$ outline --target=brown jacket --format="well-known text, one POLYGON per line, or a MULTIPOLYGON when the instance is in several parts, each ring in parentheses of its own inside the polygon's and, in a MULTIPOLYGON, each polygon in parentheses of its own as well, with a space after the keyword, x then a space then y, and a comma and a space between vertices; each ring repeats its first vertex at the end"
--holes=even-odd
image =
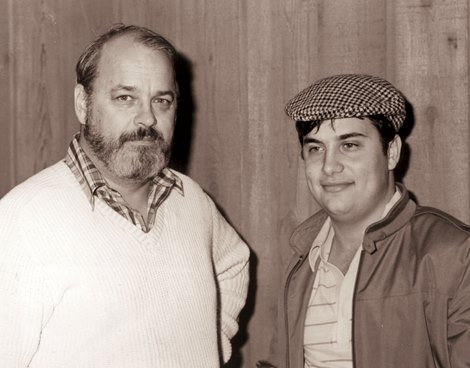
MULTIPOLYGON (((355 368, 413 368, 444 367, 461 368, 470 366, 470 228, 449 215, 433 208, 417 206, 410 198, 405 188, 401 186, 402 197, 385 218, 369 227, 365 233, 353 303, 353 359, 355 368)), ((291 243, 295 255, 289 266, 284 282, 284 292, 279 302, 277 344, 274 364, 279 368, 303 368, 303 331, 308 300, 315 275, 308 264, 308 252, 327 216, 324 212, 319 212, 300 225, 292 234, 291 243)))

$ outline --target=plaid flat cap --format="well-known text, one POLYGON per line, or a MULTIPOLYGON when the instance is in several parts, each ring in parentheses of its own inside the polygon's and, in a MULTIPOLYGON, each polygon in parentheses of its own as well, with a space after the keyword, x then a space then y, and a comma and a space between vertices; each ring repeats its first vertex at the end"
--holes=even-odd
POLYGON ((381 114, 390 120, 397 132, 402 126, 406 115, 405 100, 402 94, 394 86, 384 79, 369 75, 343 74, 323 78, 302 91, 287 103, 285 110, 288 116, 297 121, 303 121, 322 120, 368 116, 381 114))

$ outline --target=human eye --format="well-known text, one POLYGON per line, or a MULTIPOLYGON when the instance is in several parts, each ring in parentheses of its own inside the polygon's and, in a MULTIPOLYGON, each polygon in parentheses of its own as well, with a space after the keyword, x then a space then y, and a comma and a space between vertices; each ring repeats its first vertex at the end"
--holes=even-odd
POLYGON ((153 101, 153 102, 159 106, 161 106, 168 107, 172 105, 174 100, 174 96, 170 93, 162 93, 154 98, 153 101))
POLYGON ((174 99, 170 96, 164 95, 166 96, 159 96, 155 98, 154 97, 153 103, 155 107, 163 111, 170 109, 173 104, 174 99))
POLYGON ((155 101, 156 103, 165 105, 169 105, 173 102, 169 99, 165 98, 156 98, 155 101))
POLYGON ((320 152, 322 150, 320 146, 313 145, 309 147, 308 146, 308 151, 311 152, 320 152))
POLYGON ((119 95, 115 97, 116 100, 120 102, 129 102, 133 100, 133 97, 129 95, 119 95))
POLYGON ((315 155, 319 154, 324 151, 324 149, 321 145, 314 143, 308 143, 304 145, 304 153, 308 155, 315 155))
POLYGON ((355 142, 344 142, 342 145, 342 147, 343 151, 348 152, 353 152, 357 151, 360 147, 359 143, 355 142))

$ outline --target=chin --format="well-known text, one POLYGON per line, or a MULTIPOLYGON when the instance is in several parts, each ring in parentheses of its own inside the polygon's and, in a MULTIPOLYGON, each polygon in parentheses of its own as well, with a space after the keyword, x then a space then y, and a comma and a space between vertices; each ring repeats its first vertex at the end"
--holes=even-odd
POLYGON ((351 208, 339 205, 327 205, 323 207, 326 212, 330 215, 330 217, 339 219, 348 218, 352 216, 351 208))
POLYGON ((351 216, 351 215, 348 211, 344 210, 333 209, 327 209, 326 211, 330 216, 331 217, 337 219, 343 219, 350 218, 351 216))
POLYGON ((345 203, 344 199, 338 198, 334 198, 330 197, 319 202, 322 208, 323 208, 328 212, 341 214, 342 213, 347 213, 351 210, 351 206, 347 203, 345 203))
POLYGON ((153 152, 149 151, 145 152, 140 152, 132 150, 131 152, 122 152, 117 154, 112 161, 114 163, 108 167, 109 169, 114 172, 116 176, 125 179, 143 182, 156 176, 167 166, 168 160, 165 154, 161 152, 153 152))

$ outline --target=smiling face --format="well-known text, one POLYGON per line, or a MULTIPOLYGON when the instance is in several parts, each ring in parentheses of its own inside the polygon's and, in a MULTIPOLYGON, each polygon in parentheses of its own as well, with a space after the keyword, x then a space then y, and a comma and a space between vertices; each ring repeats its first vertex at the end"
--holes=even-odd
POLYGON ((90 157, 105 175, 109 175, 115 178, 144 181, 158 174, 168 163, 176 113, 177 96, 173 70, 167 55, 161 51, 150 48, 136 41, 130 36, 123 36, 110 41, 103 47, 98 65, 98 72, 93 84, 93 92, 89 97, 81 85, 77 85, 75 92, 75 105, 78 118, 84 126, 80 143, 90 157))
POLYGON ((305 162, 306 175, 310 191, 315 199, 334 221, 352 224, 357 223, 366 223, 366 226, 378 220, 382 215, 385 205, 389 201, 395 190, 393 175, 393 170, 398 162, 401 145, 401 139, 397 136, 390 142, 388 152, 384 155, 378 130, 374 127, 368 118, 346 118, 323 122, 318 129, 314 129, 304 137, 302 151, 305 162))

